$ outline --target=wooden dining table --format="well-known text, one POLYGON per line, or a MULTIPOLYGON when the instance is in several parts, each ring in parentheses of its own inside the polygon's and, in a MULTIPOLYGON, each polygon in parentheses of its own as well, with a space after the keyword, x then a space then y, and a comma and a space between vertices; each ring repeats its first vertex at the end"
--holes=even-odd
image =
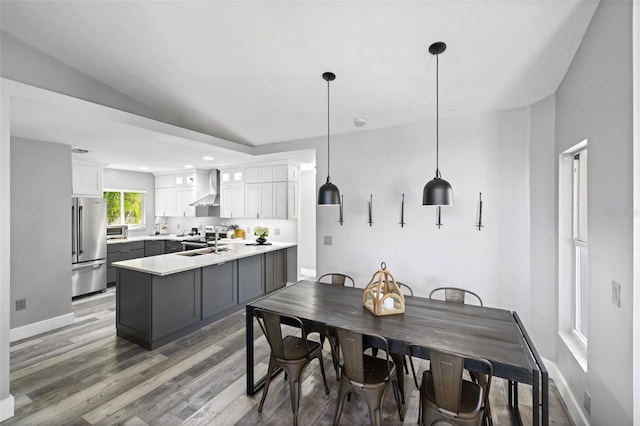
POLYGON ((327 325, 351 329, 364 334, 379 334, 388 340, 390 353, 405 354, 410 344, 443 349, 486 359, 493 365, 493 375, 508 380, 508 403, 517 424, 523 424, 518 408, 518 384, 532 385, 532 414, 533 424, 548 425, 548 373, 516 312, 502 309, 472 305, 451 303, 414 296, 405 297, 405 313, 376 317, 362 305, 363 289, 322 284, 311 281, 301 281, 246 304, 246 335, 247 395, 254 395, 264 384, 266 376, 255 382, 254 377, 254 309, 263 309, 300 318, 309 331, 324 331, 327 325))

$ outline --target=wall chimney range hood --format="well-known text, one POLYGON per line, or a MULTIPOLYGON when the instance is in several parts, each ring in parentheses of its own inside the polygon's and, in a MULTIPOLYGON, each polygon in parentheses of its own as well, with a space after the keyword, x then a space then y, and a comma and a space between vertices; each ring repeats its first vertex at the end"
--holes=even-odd
POLYGON ((203 207, 211 207, 220 206, 219 183, 219 169, 211 169, 209 176, 209 194, 201 198, 190 204, 190 206, 203 207))

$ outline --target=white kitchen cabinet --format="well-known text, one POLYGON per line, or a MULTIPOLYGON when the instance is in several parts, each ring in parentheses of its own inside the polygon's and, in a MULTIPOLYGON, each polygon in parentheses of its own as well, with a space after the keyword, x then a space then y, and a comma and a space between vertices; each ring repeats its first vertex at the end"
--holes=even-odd
POLYGON ((81 164, 72 164, 72 194, 75 196, 90 196, 103 197, 103 169, 101 166, 97 166, 81 164))
POLYGON ((175 216, 184 217, 195 217, 196 215, 195 206, 188 205, 196 200, 196 188, 175 188, 175 216))
POLYGON ((174 175, 174 185, 176 188, 187 187, 196 187, 196 173, 181 173, 174 175))
POLYGON ((287 219, 297 219, 298 215, 298 192, 297 183, 293 182, 287 182, 287 219))
POLYGON ((257 184, 245 184, 245 218, 268 219, 273 218, 273 183, 261 183, 257 184))
POLYGON ((245 213, 245 191, 244 184, 234 184, 232 185, 222 185, 220 188, 220 218, 243 218, 245 213))
POLYGON ((261 167, 251 167, 245 168, 245 183, 268 183, 274 181, 273 174, 274 166, 263 166, 261 167))
POLYGON ((175 215, 175 191, 173 187, 169 188, 156 188, 155 193, 155 216, 162 216, 166 217, 175 215))
POLYGON ((235 168, 233 169, 228 169, 220 170, 220 185, 224 185, 244 183, 245 181, 245 174, 243 168, 235 168))
POLYGON ((188 205, 208 193, 208 172, 200 170, 193 170, 186 172, 177 172, 169 174, 155 175, 155 186, 156 190, 155 215, 160 216, 196 217, 196 207, 188 205))
POLYGON ((284 182, 288 180, 288 165, 276 165, 278 166, 273 166, 273 182, 284 182))
POLYGON ((297 189, 297 183, 293 182, 273 182, 273 219, 297 219, 298 200, 297 189))

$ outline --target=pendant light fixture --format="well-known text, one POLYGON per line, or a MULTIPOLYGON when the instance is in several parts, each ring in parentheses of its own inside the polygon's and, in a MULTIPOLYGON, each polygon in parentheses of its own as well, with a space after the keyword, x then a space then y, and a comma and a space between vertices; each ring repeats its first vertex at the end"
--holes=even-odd
POLYGON ((330 81, 333 81, 336 77, 334 73, 330 72, 325 72, 322 76, 327 82, 327 158, 328 156, 327 165, 327 178, 326 183, 319 188, 318 195, 318 205, 340 205, 340 193, 338 187, 331 183, 330 172, 330 120, 329 111, 330 113, 329 104, 329 92, 330 81))
POLYGON ((436 170, 434 179, 430 180, 424 187, 423 192, 423 205, 453 205, 453 193, 451 185, 445 180, 441 178, 438 161, 439 155, 439 79, 439 69, 438 56, 446 50, 446 44, 443 42, 435 42, 429 48, 429 52, 436 56, 436 170))

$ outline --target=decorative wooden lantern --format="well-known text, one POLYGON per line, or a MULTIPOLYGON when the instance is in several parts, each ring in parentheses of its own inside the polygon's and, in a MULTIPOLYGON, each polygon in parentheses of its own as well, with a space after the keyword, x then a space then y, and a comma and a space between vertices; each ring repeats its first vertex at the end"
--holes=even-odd
POLYGON ((370 281, 365 288, 363 295, 363 305, 376 316, 405 313, 405 302, 404 297, 392 274, 387 270, 385 262, 382 262, 380 269, 374 273, 370 281))

